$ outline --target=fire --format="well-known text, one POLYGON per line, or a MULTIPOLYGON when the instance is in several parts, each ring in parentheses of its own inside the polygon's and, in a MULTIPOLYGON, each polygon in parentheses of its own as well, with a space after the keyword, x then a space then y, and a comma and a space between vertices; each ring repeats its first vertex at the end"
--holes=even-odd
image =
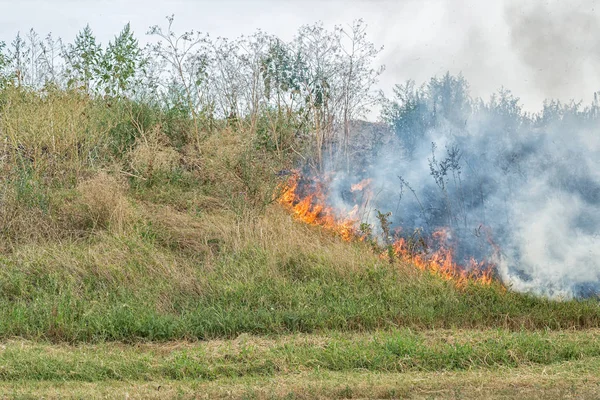
MULTIPOLYGON (((439 245, 434 252, 429 253, 425 252, 416 252, 409 247, 405 238, 400 238, 394 242, 392 246, 395 257, 402 261, 410 263, 414 265, 421 270, 432 272, 448 280, 454 281, 461 286, 469 282, 476 282, 481 284, 488 285, 493 282, 493 274, 494 270, 493 265, 488 265, 484 262, 471 259, 466 266, 461 266, 454 261, 454 253, 452 249, 443 245, 439 245)), ((434 240, 438 240, 448 234, 444 229, 433 233, 434 240)))
POLYGON ((355 216, 358 210, 358 206, 351 210, 345 218, 339 217, 335 212, 332 207, 325 206, 325 194, 323 190, 322 182, 316 180, 316 187, 313 192, 304 196, 300 196, 299 189, 300 174, 294 173, 287 183, 279 200, 280 203, 292 211, 295 218, 308 224, 321 226, 340 235, 344 240, 349 241, 358 236, 355 226, 358 221, 355 216))
MULTIPOLYGON (((429 271, 461 286, 469 282, 474 282, 485 285, 489 285, 493 282, 494 266, 472 259, 465 265, 460 265, 454 261, 454 252, 451 245, 451 233, 449 229, 440 229, 431 235, 427 249, 421 248, 417 249, 397 233, 391 245, 391 252, 387 250, 381 252, 380 257, 392 261, 397 261, 409 263, 424 271, 429 271)), ((320 226, 339 235, 342 239, 348 241, 365 239, 357 227, 359 223, 358 213, 360 207, 357 205, 343 216, 331 207, 326 205, 326 182, 316 179, 310 181, 310 185, 301 184, 302 176, 296 172, 290 178, 284 187, 283 193, 279 199, 280 204, 290 210, 296 219, 308 224, 320 226)), ((367 191, 366 202, 369 197, 368 188, 372 180, 366 179, 358 183, 351 185, 351 193, 367 191)))
POLYGON ((372 180, 370 179, 365 179, 360 182, 356 184, 351 185, 351 192, 363 191, 366 188, 371 184, 372 180))

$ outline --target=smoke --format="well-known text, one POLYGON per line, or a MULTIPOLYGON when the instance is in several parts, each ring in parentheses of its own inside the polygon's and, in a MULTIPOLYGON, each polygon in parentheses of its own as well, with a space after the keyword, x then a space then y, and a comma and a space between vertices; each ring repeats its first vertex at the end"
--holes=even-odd
POLYGON ((430 0, 391 9, 376 16, 365 15, 365 20, 371 24, 375 41, 384 45, 385 49, 381 56, 381 63, 386 64, 386 72, 382 77, 382 89, 387 91, 392 84, 411 78, 421 82, 434 75, 462 72, 472 85, 472 92, 478 96, 486 96, 501 85, 506 85, 518 91, 525 108, 534 112, 544 98, 558 98, 564 101, 585 98, 589 103, 592 90, 600 86, 600 6, 596 0, 576 0, 568 2, 557 0, 496 0, 484 1, 458 0, 449 2, 430 0))
POLYGON ((520 60, 528 67, 538 88, 549 97, 568 96, 577 98, 581 93, 576 92, 586 85, 586 78, 597 77, 600 72, 600 15, 595 8, 594 1, 579 1, 572 2, 540 1, 511 3, 505 6, 505 20, 509 26, 511 43, 520 60))
POLYGON ((442 228, 451 230, 450 240, 459 263, 467 264, 471 258, 496 264, 498 276, 507 285, 515 290, 555 298, 580 298, 600 295, 600 105, 597 99, 587 107, 572 103, 545 102, 543 111, 533 115, 522 112, 518 99, 503 89, 486 102, 469 99, 467 85, 463 78, 447 75, 418 90, 409 85, 391 102, 384 107, 384 116, 394 129, 380 144, 365 151, 364 127, 354 131, 352 171, 330 165, 334 178, 327 202, 343 214, 359 203, 363 205, 361 220, 378 229, 377 211, 391 212, 392 228, 400 228, 401 235, 410 236, 416 231, 427 237, 442 228), (350 185, 367 178, 371 179, 370 197, 366 203, 349 192, 350 185))

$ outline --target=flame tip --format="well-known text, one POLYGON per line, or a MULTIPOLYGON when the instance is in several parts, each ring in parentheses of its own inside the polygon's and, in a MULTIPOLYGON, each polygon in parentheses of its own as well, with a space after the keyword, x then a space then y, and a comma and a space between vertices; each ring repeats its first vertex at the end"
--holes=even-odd
MULTIPOLYGON (((421 270, 433 273, 449 281, 453 281, 457 286, 462 287, 471 282, 488 286, 494 282, 495 265, 491 264, 471 258, 465 267, 454 262, 454 252, 451 246, 444 245, 452 240, 452 230, 446 227, 442 227, 431 234, 433 240, 438 243, 437 250, 433 252, 416 251, 409 246, 406 239, 398 236, 391 246, 392 252, 383 251, 378 255, 382 259, 388 259, 392 256, 399 260, 411 263, 421 270)), ((293 172, 285 185, 278 202, 290 210, 296 219, 308 224, 320 226, 339 235, 345 241, 362 241, 366 239, 356 227, 359 220, 356 216, 360 210, 357 203, 345 217, 340 217, 332 207, 326 205, 327 196, 324 190, 324 181, 320 179, 309 179, 313 184, 308 194, 302 195, 299 191, 300 181, 304 179, 297 170, 293 172)), ((365 179, 358 183, 351 185, 351 192, 366 190, 371 183, 371 179, 365 179)), ((398 234, 403 231, 399 227, 398 234)))

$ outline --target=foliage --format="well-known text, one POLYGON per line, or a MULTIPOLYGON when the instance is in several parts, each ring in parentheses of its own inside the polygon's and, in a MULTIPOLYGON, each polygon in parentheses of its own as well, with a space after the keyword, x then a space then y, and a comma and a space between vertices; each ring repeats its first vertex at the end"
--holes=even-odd
POLYGON ((84 29, 78 33, 73 44, 69 44, 64 51, 63 56, 65 59, 67 66, 66 72, 68 77, 67 84, 68 87, 78 87, 82 84, 84 91, 88 93, 97 89, 96 85, 98 84, 101 72, 101 63, 103 56, 101 45, 96 42, 96 38, 88 24, 84 29))
POLYGON ((15 84, 38 90, 48 86, 80 90, 95 98, 125 97, 164 108, 180 115, 189 115, 192 121, 189 137, 198 149, 207 135, 214 132, 219 121, 225 121, 236 129, 257 132, 267 146, 281 157, 289 148, 282 133, 292 131, 296 137, 311 137, 307 143, 312 152, 306 160, 318 169, 322 168, 325 154, 338 147, 345 156, 336 161, 349 163, 348 139, 351 120, 365 116, 375 99, 372 89, 383 68, 373 66, 379 51, 367 38, 367 25, 360 19, 346 27, 338 26, 329 31, 321 24, 302 26, 293 40, 289 42, 259 31, 251 35, 234 39, 217 38, 195 31, 175 32, 174 16, 168 16, 166 27, 152 26, 148 32, 150 44, 141 50, 129 23, 105 47, 98 41, 89 24, 79 32, 72 43, 65 44, 49 35, 42 39, 33 29, 25 38, 17 34, 5 59, 4 79, 15 84))
MULTIPOLYGON (((447 73, 441 78, 432 78, 428 84, 416 89, 414 81, 408 81, 404 84, 394 86, 394 99, 385 101, 382 110, 382 117, 393 129, 401 141, 409 156, 412 156, 418 144, 424 140, 427 131, 445 124, 449 124, 458 129, 464 128, 467 120, 471 113, 472 103, 468 90, 468 85, 462 75, 454 76, 447 73)), ((490 105, 495 108, 495 103, 490 105)))
POLYGON ((6 47, 5 42, 0 41, 0 90, 3 90, 8 82, 9 78, 7 68, 9 64, 9 60, 7 54, 5 53, 6 47))
POLYGON ((142 53, 134 36, 128 23, 119 34, 108 45, 101 63, 101 77, 105 93, 112 96, 118 96, 126 93, 133 83, 132 81, 140 71, 142 65, 142 53))

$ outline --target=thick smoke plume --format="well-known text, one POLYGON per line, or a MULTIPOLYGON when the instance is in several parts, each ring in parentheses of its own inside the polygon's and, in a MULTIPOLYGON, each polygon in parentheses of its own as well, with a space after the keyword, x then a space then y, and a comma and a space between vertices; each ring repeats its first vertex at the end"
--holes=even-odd
POLYGON ((555 101, 546 102, 542 111, 533 115, 522 112, 518 100, 508 91, 502 90, 487 101, 470 99, 467 84, 463 78, 447 75, 417 89, 412 82, 397 87, 395 99, 384 106, 383 118, 391 128, 389 134, 374 134, 364 126, 355 125, 352 146, 353 167, 349 170, 331 161, 329 170, 335 175, 327 202, 343 214, 358 204, 362 205, 360 220, 378 228, 377 211, 392 213, 391 220, 401 235, 410 236, 417 232, 427 238, 442 227, 451 233, 448 240, 454 248, 458 262, 473 259, 495 263, 500 279, 512 289, 555 298, 591 297, 600 294, 600 105, 598 97, 589 107, 574 103, 565 105, 555 101), (368 178, 371 182, 366 201, 350 190, 351 185, 368 178))
POLYGON ((537 88, 550 97, 581 95, 582 88, 588 87, 590 78, 595 80, 600 72, 600 14, 596 13, 597 3, 592 1, 581 0, 573 2, 542 1, 508 3, 505 8, 505 20, 508 24, 512 48, 521 61, 530 71, 537 88))

